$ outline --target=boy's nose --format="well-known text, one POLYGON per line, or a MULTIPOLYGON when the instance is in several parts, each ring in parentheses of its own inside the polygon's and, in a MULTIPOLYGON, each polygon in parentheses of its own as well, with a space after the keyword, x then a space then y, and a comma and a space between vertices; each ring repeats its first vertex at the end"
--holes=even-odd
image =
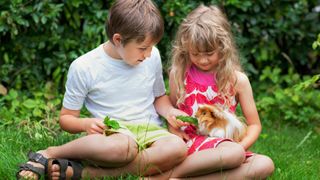
POLYGON ((144 58, 147 58, 151 56, 151 50, 147 51, 144 53, 144 58))

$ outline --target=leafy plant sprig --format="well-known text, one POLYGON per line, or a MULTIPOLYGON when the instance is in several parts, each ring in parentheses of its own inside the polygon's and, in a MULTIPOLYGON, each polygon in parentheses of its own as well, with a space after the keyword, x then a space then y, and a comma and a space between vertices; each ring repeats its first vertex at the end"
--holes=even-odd
POLYGON ((120 128, 120 127, 119 123, 115 120, 110 119, 110 117, 106 116, 104 119, 104 124, 111 129, 112 129, 116 130, 120 128))
POLYGON ((193 124, 197 126, 198 126, 198 120, 196 118, 188 116, 176 116, 176 118, 184 122, 192 123, 193 124))

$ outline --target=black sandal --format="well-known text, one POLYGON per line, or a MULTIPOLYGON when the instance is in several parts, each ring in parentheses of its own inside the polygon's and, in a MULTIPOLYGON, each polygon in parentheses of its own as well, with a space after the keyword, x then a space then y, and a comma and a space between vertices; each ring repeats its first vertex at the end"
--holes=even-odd
POLYGON ((52 165, 57 164, 60 166, 60 175, 59 180, 63 180, 67 179, 67 168, 70 167, 73 169, 73 174, 71 178, 73 180, 77 180, 81 179, 81 176, 83 168, 81 162, 67 159, 57 159, 51 158, 48 160, 47 169, 47 174, 50 180, 51 178, 52 180, 51 173, 52 175, 51 168, 52 170, 52 165))
POLYGON ((16 174, 16 179, 23 179, 23 177, 19 174, 20 172, 25 170, 26 171, 32 171, 32 172, 37 174, 38 175, 38 179, 40 179, 42 175, 44 175, 45 172, 47 168, 47 165, 48 159, 41 154, 40 153, 36 153, 31 151, 30 150, 27 156, 28 156, 28 161, 35 162, 40 164, 44 166, 44 168, 35 167, 31 164, 27 163, 21 164, 19 166, 19 170, 16 174))

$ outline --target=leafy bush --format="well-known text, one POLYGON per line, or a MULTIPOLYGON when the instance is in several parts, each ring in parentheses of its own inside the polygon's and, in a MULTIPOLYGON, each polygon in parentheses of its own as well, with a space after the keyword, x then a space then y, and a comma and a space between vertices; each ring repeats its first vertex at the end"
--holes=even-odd
MULTIPOLYGON (((31 90, 47 81, 51 81, 58 85, 59 91, 62 92, 67 70, 71 61, 106 40, 104 29, 104 23, 107 16, 107 10, 114 1, 99 1, 81 0, 65 1, 55 0, 39 1, 5 0, 0 2, 0 67, 1 84, 9 88, 31 90)), ((272 64, 282 69, 283 74, 292 65, 299 74, 319 74, 319 52, 311 49, 311 45, 320 31, 319 12, 314 11, 318 0, 301 0, 293 2, 289 1, 261 0, 256 1, 246 0, 204 0, 200 1, 186 0, 165 1, 161 0, 155 0, 162 12, 165 22, 165 35, 159 46, 165 65, 168 61, 171 48, 171 42, 182 19, 193 9, 201 3, 210 4, 217 4, 223 7, 231 22, 241 51, 243 63, 250 74, 257 74, 266 66, 272 64)))
POLYGON ((320 47, 320 34, 319 32, 317 39, 312 45, 313 49, 316 49, 320 47))
MULTIPOLYGON (((240 49, 242 62, 252 81, 261 80, 254 90, 258 97, 258 107, 261 111, 263 118, 272 119, 279 118, 300 123, 311 121, 318 117, 315 112, 319 106, 314 97, 319 97, 319 88, 311 86, 304 91, 292 85, 309 82, 310 76, 320 73, 319 49, 320 15, 315 7, 319 5, 317 0, 280 1, 270 0, 204 0, 200 1, 186 0, 165 1, 161 0, 155 0, 165 20, 165 32, 164 37, 158 45, 162 55, 163 63, 166 67, 169 61, 172 40, 181 21, 189 12, 201 3, 208 4, 217 4, 223 8, 232 24, 237 43, 240 49), (303 110, 297 114, 295 110, 303 110), (274 113, 275 107, 279 112, 274 113), (303 75, 307 75, 305 80, 303 75)), ((3 0, 0 4, 0 85, 2 89, 1 95, 8 89, 9 94, 5 96, 0 96, 0 125, 14 123, 20 123, 25 120, 39 122, 47 118, 48 114, 57 117, 55 112, 61 101, 66 74, 71 61, 105 41, 104 23, 108 13, 108 9, 114 0, 106 1, 74 0, 70 1, 54 0, 39 1, 3 0), (44 96, 47 91, 46 86, 47 82, 52 82, 57 92, 53 92, 53 100, 44 96)))
POLYGON ((264 122, 275 123, 287 122, 288 123, 298 125, 316 124, 320 125, 320 115, 318 112, 320 108, 320 90, 318 89, 320 85, 320 74, 316 75, 312 77, 305 77, 301 81, 299 74, 293 74, 291 70, 289 74, 282 77, 280 76, 281 70, 278 68, 271 70, 270 68, 266 68, 263 73, 260 79, 263 83, 256 84, 254 90, 258 90, 259 94, 257 98, 257 107, 259 111, 260 115, 264 122), (264 86, 259 86, 261 84, 264 86))
POLYGON ((50 133, 54 134, 57 132, 52 131, 58 127, 58 113, 59 113, 62 95, 58 95, 57 89, 53 86, 53 83, 47 83, 43 90, 35 91, 31 93, 13 90, 12 88, 6 96, 0 97, 0 114, 1 116, 0 127, 5 127, 9 125, 15 125, 22 126, 19 128, 27 128, 25 132, 32 134, 33 130, 41 128, 47 128, 50 133))
POLYGON ((58 88, 62 89, 67 70, 71 61, 85 52, 95 47, 100 43, 105 40, 103 24, 107 15, 107 12, 102 1, 93 3, 89 0, 79 1, 56 1, 52 0, 44 1, 38 1, 6 0, 0 2, 0 40, 1 44, 0 53, 0 63, 1 67, 0 72, 1 81, 5 86, 19 90, 24 89, 32 90, 48 81, 52 81, 58 85, 58 88))

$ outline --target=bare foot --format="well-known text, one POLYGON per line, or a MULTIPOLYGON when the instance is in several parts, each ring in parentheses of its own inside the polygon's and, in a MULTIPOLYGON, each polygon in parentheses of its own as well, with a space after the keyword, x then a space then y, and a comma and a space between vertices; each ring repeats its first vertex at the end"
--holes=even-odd
MULTIPOLYGON (((51 175, 47 175, 52 177, 50 178, 53 180, 59 180, 60 176, 60 166, 58 164, 54 164, 53 166, 52 164, 51 173, 52 171, 51 175)), ((71 179, 71 178, 73 175, 73 170, 71 166, 68 166, 66 172, 66 179, 71 179)))
MULTIPOLYGON (((35 173, 31 171, 26 170, 22 170, 19 174, 23 179, 32 179, 37 180, 39 179, 38 174, 35 173)), ((30 164, 34 166, 35 167, 44 169, 44 166, 42 164, 30 161, 28 161, 27 164, 30 164)), ((50 157, 49 156, 44 150, 36 152, 40 154, 41 154, 46 158, 50 157)))

